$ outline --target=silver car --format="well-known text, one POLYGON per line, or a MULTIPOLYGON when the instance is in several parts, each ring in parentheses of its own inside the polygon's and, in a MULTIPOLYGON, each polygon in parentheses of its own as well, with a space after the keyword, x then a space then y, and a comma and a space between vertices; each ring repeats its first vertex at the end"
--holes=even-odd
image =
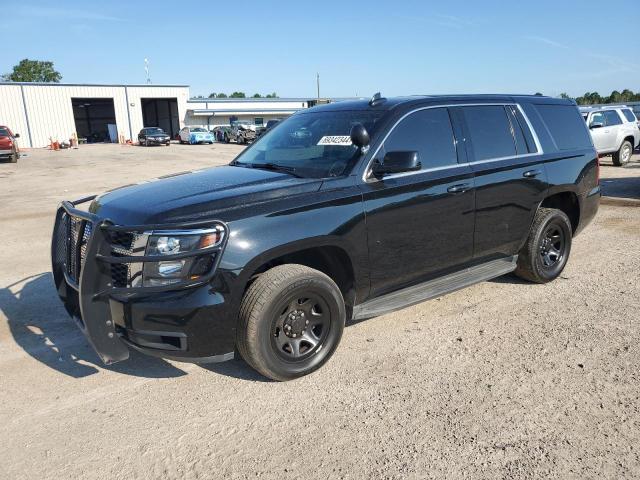
POLYGON ((599 155, 611 155, 615 166, 622 166, 630 161, 634 149, 640 145, 640 128, 637 120, 631 108, 624 106, 614 106, 606 107, 581 107, 580 110, 590 130, 594 145, 599 155))

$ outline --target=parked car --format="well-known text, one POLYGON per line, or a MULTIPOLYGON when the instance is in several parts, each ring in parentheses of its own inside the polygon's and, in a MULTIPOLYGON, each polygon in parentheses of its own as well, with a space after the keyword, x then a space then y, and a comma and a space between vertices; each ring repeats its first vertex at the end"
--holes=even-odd
POLYGON ((138 135, 138 139, 139 145, 149 146, 152 145, 163 145, 170 146, 170 136, 162 129, 158 127, 145 127, 140 131, 138 135))
POLYGON ((269 119, 264 127, 257 127, 256 132, 256 138, 258 138, 265 134, 265 133, 273 128, 279 123, 283 120, 281 119, 269 119))
POLYGON ((52 265, 56 291, 103 361, 110 364, 128 358, 130 348, 156 356, 191 362, 214 362, 232 359, 236 350, 259 373, 276 380, 287 380, 313 372, 330 359, 342 337, 345 321, 379 316, 512 271, 531 282, 543 283, 555 280, 568 262, 573 238, 596 216, 600 198, 598 156, 574 102, 539 96, 499 96, 491 95, 385 98, 376 95, 373 99, 338 102, 298 112, 242 152, 229 165, 186 173, 123 188, 74 202, 63 202, 57 212, 52 243, 52 265))
POLYGON ((200 127, 185 127, 180 130, 180 143, 198 144, 203 143, 211 144, 216 140, 213 134, 204 128, 200 127))
POLYGON ((251 123, 247 121, 236 121, 231 123, 231 127, 228 133, 228 141, 234 141, 239 144, 247 144, 253 142, 256 138, 256 133, 257 129, 256 125, 251 123))
POLYGON ((620 166, 627 164, 631 159, 634 150, 640 143, 640 130, 637 119, 629 108, 616 106, 606 107, 581 107, 580 111, 590 130, 592 139, 598 154, 603 155, 612 155, 613 165, 620 166))
POLYGON ((0 126, 0 158, 4 160, 8 160, 12 163, 17 163, 20 156, 20 151, 16 139, 20 137, 18 133, 14 134, 7 126, 0 126))

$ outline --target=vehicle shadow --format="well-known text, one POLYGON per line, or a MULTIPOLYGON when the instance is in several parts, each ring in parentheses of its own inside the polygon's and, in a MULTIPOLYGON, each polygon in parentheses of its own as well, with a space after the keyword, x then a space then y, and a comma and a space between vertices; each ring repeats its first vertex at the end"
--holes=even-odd
POLYGON ((240 354, 236 352, 234 359, 226 362, 216 363, 200 364, 199 366, 214 373, 247 381, 260 382, 273 382, 273 380, 263 376, 259 373, 251 368, 240 356, 240 354))
MULTIPOLYGON (((129 360, 106 366, 101 361, 82 333, 68 315, 58 298, 55 290, 51 273, 43 273, 19 281, 0 290, 0 310, 6 317, 10 331, 15 341, 28 355, 49 367, 71 377, 81 378, 94 374, 103 369, 127 375, 150 378, 168 378, 186 375, 184 371, 161 359, 140 354, 132 350, 129 360), (16 289, 17 284, 23 286, 16 289)), ((6 354, 11 359, 12 353, 6 354)))
MULTIPOLYGON (((640 199, 640 176, 636 177, 610 178, 601 178, 600 183, 603 196, 633 199, 640 199)), ((640 168, 640 164, 639 163, 637 168, 640 168)))
POLYGON ((507 274, 491 279, 487 280, 487 282, 492 283, 506 284, 525 285, 530 285, 530 282, 519 277, 513 273, 507 273, 507 274))

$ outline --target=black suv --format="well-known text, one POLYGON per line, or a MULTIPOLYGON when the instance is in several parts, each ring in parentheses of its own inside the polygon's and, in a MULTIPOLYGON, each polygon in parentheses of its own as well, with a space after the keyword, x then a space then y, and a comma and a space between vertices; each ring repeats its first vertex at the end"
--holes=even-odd
POLYGON ((172 176, 72 202, 63 202, 57 213, 52 243, 53 273, 58 294, 105 363, 128 359, 130 348, 161 357, 194 362, 214 362, 233 358, 235 350, 262 375, 282 381, 313 372, 329 359, 337 347, 346 321, 380 315, 510 272, 539 284, 555 279, 567 264, 572 240, 596 215, 600 196, 598 159, 586 126, 574 102, 537 96, 426 96, 386 99, 377 95, 370 100, 346 101, 315 107, 293 115, 240 154, 230 165, 172 176), (77 206, 91 201, 87 211, 77 206))

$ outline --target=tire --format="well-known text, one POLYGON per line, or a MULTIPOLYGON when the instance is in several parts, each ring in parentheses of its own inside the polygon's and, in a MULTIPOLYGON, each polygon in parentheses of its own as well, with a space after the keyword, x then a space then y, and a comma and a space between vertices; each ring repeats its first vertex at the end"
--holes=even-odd
POLYGON ((620 149, 612 154, 612 158, 614 166, 623 166, 629 162, 633 153, 633 148, 632 143, 625 139, 620 147, 620 149))
POLYGON ((226 143, 230 143, 230 140, 228 135, 226 133, 224 136, 224 142, 226 143))
POLYGON ((570 221, 566 214, 560 210, 549 208, 538 208, 526 242, 519 254, 515 274, 523 279, 538 283, 546 283, 552 281, 560 275, 566 265, 570 254, 572 238, 572 229, 570 221))
POLYGON ((145 147, 149 147, 149 144, 148 139, 145 139, 145 147))
POLYGON ((346 315, 343 297, 337 285, 327 275, 305 266, 294 264, 288 264, 272 268, 258 277, 247 290, 241 303, 238 322, 237 347, 244 360, 262 375, 277 381, 286 381, 312 373, 326 363, 337 348, 343 333, 346 315))
POLYGON ((19 156, 19 155, 15 150, 10 157, 10 163, 17 163, 19 156))

